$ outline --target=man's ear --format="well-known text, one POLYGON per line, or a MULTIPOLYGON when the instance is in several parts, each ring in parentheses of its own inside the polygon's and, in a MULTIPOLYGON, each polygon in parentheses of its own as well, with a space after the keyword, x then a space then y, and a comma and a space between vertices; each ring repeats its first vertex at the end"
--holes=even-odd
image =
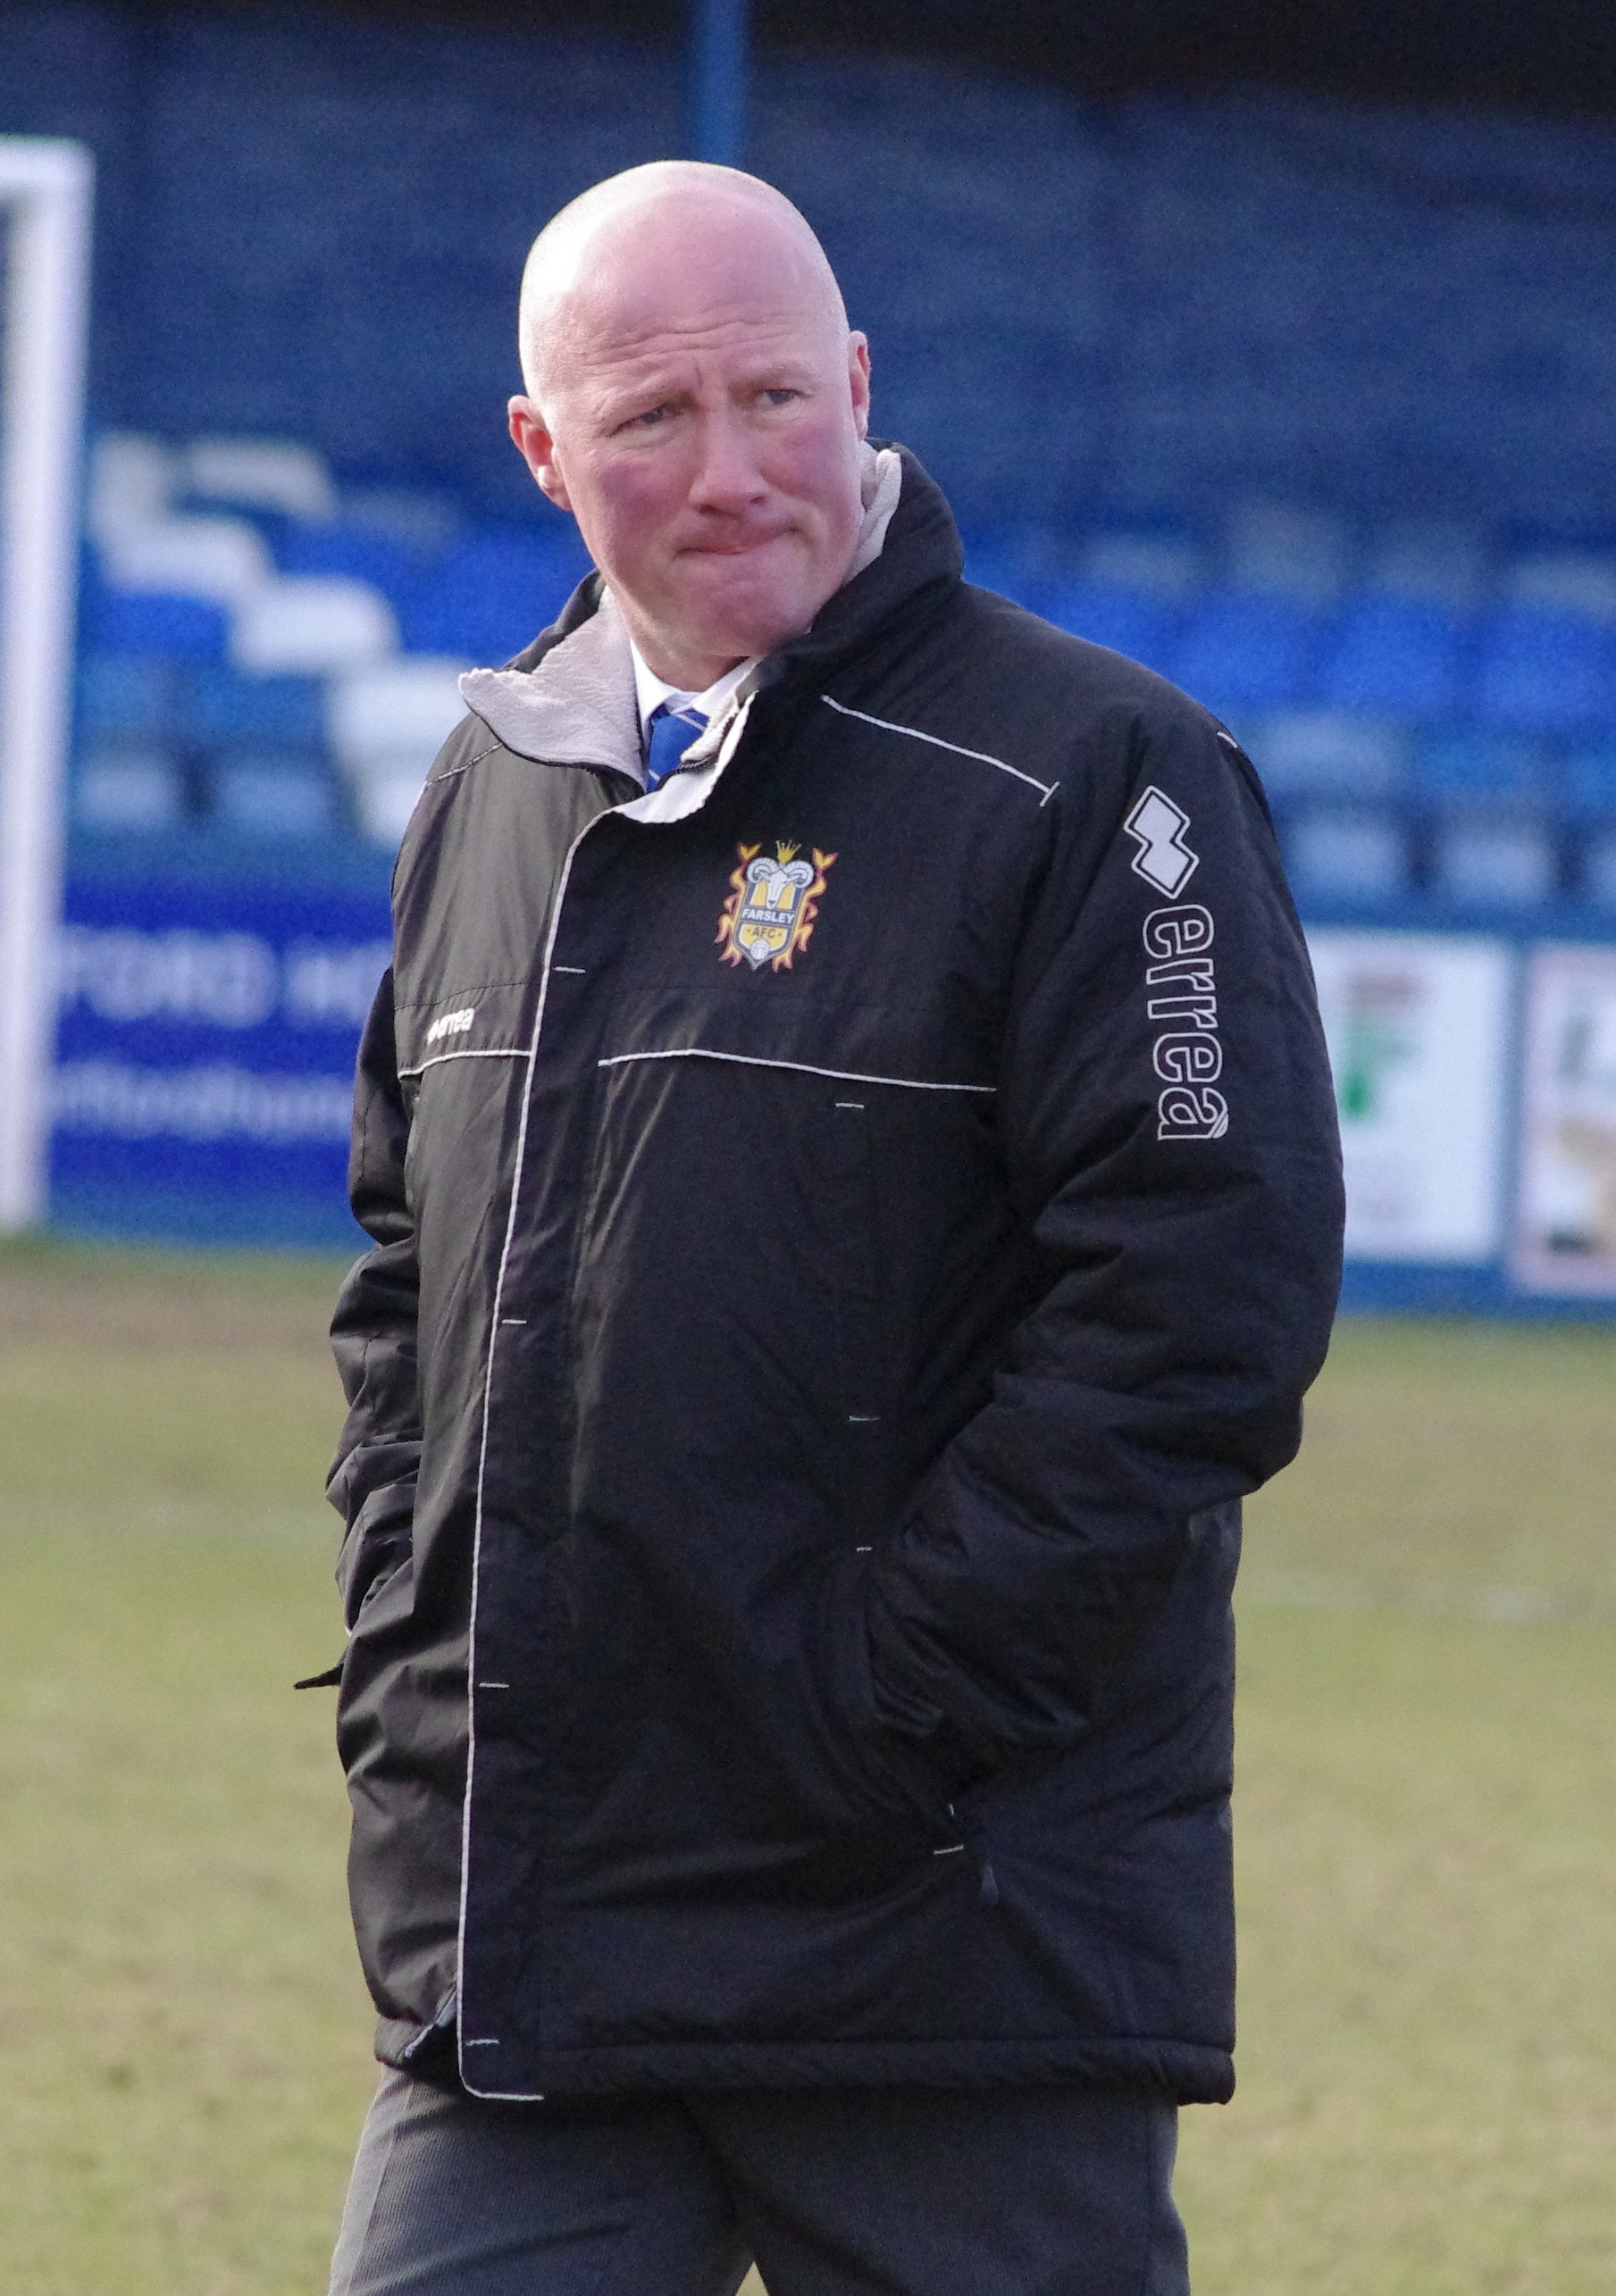
POLYGON ((867 339, 861 330, 852 330, 849 339, 849 376, 855 421, 858 437, 862 439, 867 437, 871 398, 870 378, 870 359, 867 339))
POLYGON ((569 513, 573 507, 557 460, 554 439, 541 410, 531 398, 518 395, 509 400, 507 409, 509 434, 542 492, 554 505, 569 513))

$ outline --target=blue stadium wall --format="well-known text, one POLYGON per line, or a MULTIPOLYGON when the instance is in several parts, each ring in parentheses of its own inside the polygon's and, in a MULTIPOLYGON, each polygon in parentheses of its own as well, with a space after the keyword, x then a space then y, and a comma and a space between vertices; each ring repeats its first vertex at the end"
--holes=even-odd
MULTIPOLYGON (((933 466, 968 524, 1084 516, 1094 506, 1210 513, 1243 490, 1373 512, 1421 506, 1532 532, 1616 535, 1616 461, 1610 438, 1616 338, 1587 319, 1610 287, 1616 133, 1603 125, 1347 109, 1273 96, 1088 104, 1074 94, 906 60, 763 57, 757 74, 751 163, 803 205, 875 343, 880 422, 933 466)), ((312 439, 350 477, 441 477, 496 510, 525 505, 525 480, 504 436, 503 399, 515 382, 513 287, 537 224, 591 180, 681 147, 682 69, 674 51, 549 37, 360 28, 339 20, 175 17, 14 2, 0 12, 0 131, 74 134, 92 145, 101 171, 90 405, 98 422, 169 434, 273 431, 312 439)))

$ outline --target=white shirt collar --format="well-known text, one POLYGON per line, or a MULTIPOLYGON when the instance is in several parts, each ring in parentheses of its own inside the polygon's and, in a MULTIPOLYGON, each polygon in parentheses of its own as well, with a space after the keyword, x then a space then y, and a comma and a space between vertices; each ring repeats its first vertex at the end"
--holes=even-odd
POLYGON ((693 709, 710 722, 720 715, 747 672, 755 666, 756 656, 740 662, 699 694, 669 685, 649 668, 631 637, 630 643, 642 739, 654 710, 666 703, 674 710, 693 709))

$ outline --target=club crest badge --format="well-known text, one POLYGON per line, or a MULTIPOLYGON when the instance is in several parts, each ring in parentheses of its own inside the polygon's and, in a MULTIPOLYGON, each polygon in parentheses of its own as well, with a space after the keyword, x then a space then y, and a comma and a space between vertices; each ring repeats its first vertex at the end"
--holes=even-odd
POLYGON ((798 846, 779 841, 771 858, 764 856, 761 846, 739 846, 740 862, 729 879, 732 890, 722 909, 717 937, 723 962, 758 969, 766 964, 775 971, 791 968, 795 956, 807 946, 813 931, 819 898, 826 890, 826 875, 838 856, 812 849, 812 862, 798 858, 798 846))

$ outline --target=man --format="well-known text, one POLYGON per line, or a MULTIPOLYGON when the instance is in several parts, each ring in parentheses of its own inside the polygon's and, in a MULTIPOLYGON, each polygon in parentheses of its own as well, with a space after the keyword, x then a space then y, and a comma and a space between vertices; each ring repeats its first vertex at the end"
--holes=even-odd
POLYGON ((1176 2104, 1231 2091, 1230 1595, 1242 1496, 1291 1457, 1336 1298, 1341 1201, 1331 1094, 1305 956, 1255 776, 1217 722, 1151 675, 967 585, 947 505, 910 455, 867 444, 869 359, 807 224, 775 192, 731 171, 668 163, 598 186, 540 235, 524 276, 514 437, 545 495, 576 517, 599 571, 510 669, 478 672, 404 842, 395 881, 396 954, 360 1052, 352 1198, 376 1246, 352 1273, 334 1326, 351 1412, 334 1477, 349 1624, 339 1725, 355 1811, 352 1901, 387 2070, 362 2143, 334 2271, 340 2296, 718 2296, 757 2258, 773 2296, 1177 2296, 1188 2283, 1169 2186, 1176 2104))

